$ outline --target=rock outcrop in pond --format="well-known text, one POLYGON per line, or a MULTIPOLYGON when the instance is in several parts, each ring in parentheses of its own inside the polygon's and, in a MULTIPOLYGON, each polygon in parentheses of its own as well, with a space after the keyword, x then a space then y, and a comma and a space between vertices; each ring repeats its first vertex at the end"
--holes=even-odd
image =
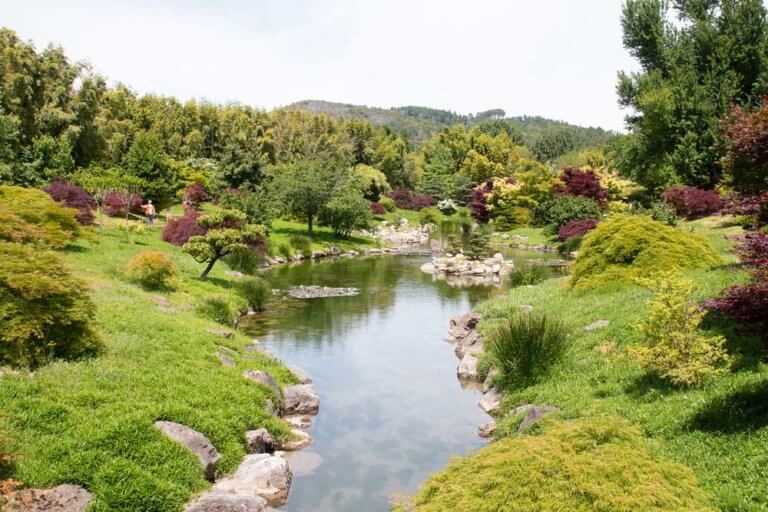
POLYGON ((306 286, 302 285, 289 287, 287 293, 290 297, 300 299, 309 299, 329 297, 352 296, 360 294, 360 290, 356 288, 339 288, 311 285, 306 286))
POLYGON ((421 266, 421 270, 426 273, 441 275, 443 274, 465 276, 480 276, 507 275, 514 267, 513 262, 505 261, 502 253, 497 253, 491 258, 480 260, 467 259, 463 254, 452 255, 448 255, 444 257, 434 257, 431 262, 427 262, 421 266))

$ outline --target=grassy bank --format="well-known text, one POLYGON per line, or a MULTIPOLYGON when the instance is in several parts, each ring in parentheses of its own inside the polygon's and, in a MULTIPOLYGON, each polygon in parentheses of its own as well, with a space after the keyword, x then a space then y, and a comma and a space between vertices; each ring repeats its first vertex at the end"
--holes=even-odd
MULTIPOLYGON (((506 296, 483 304, 477 309, 487 318, 480 325, 481 332, 499 318, 507 317, 524 304, 531 304, 534 309, 567 320, 578 334, 566 359, 545 381, 523 389, 505 389, 498 437, 511 436, 503 443, 495 443, 484 450, 483 458, 488 459, 527 449, 527 436, 518 437, 515 430, 521 418, 506 415, 513 407, 527 403, 554 405, 560 409, 533 432, 545 434, 560 421, 578 418, 611 417, 618 418, 639 429, 650 441, 644 449, 655 460, 676 462, 691 469, 713 505, 724 511, 768 510, 768 405, 768 365, 761 363, 757 341, 714 319, 706 319, 701 328, 707 334, 723 334, 727 340, 729 351, 739 357, 730 372, 697 388, 681 390, 646 375, 625 356, 625 348, 641 341, 636 325, 648 315, 647 305, 654 293, 634 285, 616 285, 575 292, 565 286, 563 279, 554 279, 535 286, 513 288, 506 296), (608 328, 585 332, 583 327, 597 320, 610 320, 608 328)), ((715 296, 725 287, 746 277, 734 264, 735 258, 726 252, 732 243, 724 237, 740 230, 720 219, 704 219, 680 225, 682 229, 705 232, 717 248, 724 252, 729 265, 692 272, 688 275, 697 283, 696 300, 715 296)), ((500 486, 517 487, 513 471, 499 472, 499 466, 476 464, 467 459, 451 466, 428 482, 417 497, 417 511, 438 510, 432 506, 451 496, 470 465, 474 465, 477 481, 500 486)), ((479 496, 475 500, 461 502, 472 510, 496 510, 479 496)), ((662 510, 651 505, 632 508, 587 508, 591 510, 662 510)), ((528 471, 545 470, 542 464, 528 464, 528 471)), ((618 488, 603 487, 606 493, 621 492, 618 488)), ((575 484, 570 490, 575 493, 584 487, 575 484)), ((511 505, 498 510, 522 510, 511 505)))
POLYGON ((251 341, 238 333, 229 341, 203 332, 207 328, 223 328, 194 314, 194 305, 205 296, 218 295, 236 301, 222 262, 216 266, 207 282, 197 281, 201 266, 178 248, 160 241, 159 228, 143 231, 129 243, 121 229, 107 228, 103 235, 94 236, 92 241, 79 240, 61 254, 74 273, 88 282, 98 309, 97 323, 107 349, 95 358, 74 362, 58 362, 39 368, 32 374, 8 372, 0 378, 0 438, 8 438, 17 457, 11 476, 30 486, 47 487, 62 483, 82 484, 96 495, 92 511, 157 511, 180 510, 191 495, 207 486, 195 456, 164 437, 152 426, 155 420, 164 419, 183 423, 205 434, 223 455, 218 467, 221 473, 235 468, 244 454, 244 432, 249 429, 265 427, 280 438, 289 432, 282 422, 266 413, 265 402, 271 392, 243 378, 243 370, 260 368, 269 371, 282 385, 293 381, 288 371, 273 360, 241 350, 251 341), (133 254, 148 249, 164 250, 176 264, 180 272, 171 289, 159 292, 145 290, 124 278, 123 267, 133 254), (215 356, 221 345, 233 350, 236 367, 223 366, 215 356))

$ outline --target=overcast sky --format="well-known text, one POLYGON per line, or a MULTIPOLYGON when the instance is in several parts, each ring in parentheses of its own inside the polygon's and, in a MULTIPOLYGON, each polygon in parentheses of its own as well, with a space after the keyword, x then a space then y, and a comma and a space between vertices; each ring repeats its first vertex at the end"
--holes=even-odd
POLYGON ((617 70, 632 70, 638 67, 622 47, 620 22, 621 0, 383 0, 122 1, 74 1, 0 0, 0 22, 41 48, 50 43, 61 44, 72 59, 89 61, 95 70, 142 93, 151 92, 183 98, 204 98, 220 102, 233 100, 268 109, 307 98, 377 106, 421 105, 466 113, 502 107, 509 115, 538 115, 583 124, 621 130, 625 113, 617 106, 615 90, 617 70))

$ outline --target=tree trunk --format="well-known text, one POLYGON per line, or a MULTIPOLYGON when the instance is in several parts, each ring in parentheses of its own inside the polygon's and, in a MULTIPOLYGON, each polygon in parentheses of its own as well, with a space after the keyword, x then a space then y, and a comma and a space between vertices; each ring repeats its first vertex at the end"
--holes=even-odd
POLYGON ((199 278, 201 281, 206 279, 209 273, 218 259, 220 259, 218 255, 213 258, 210 261, 205 269, 202 273, 199 278))
POLYGON ((307 223, 308 229, 308 234, 311 238, 313 235, 313 221, 314 219, 312 215, 310 215, 309 214, 307 223))

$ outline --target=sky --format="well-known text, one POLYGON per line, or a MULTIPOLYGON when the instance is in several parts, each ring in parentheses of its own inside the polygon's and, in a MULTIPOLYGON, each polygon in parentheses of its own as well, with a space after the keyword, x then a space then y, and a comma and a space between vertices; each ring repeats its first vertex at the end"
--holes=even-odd
POLYGON ((623 130, 626 112, 618 107, 615 87, 618 70, 634 71, 639 67, 622 46, 620 20, 622 0, 296 0, 78 1, 0 0, 0 25, 11 28, 41 49, 51 43, 61 45, 72 59, 86 61, 112 83, 121 82, 140 92, 224 102, 235 101, 269 110, 307 98, 383 107, 415 105, 445 109, 464 114, 502 107, 508 116, 539 115, 583 125, 623 130))

